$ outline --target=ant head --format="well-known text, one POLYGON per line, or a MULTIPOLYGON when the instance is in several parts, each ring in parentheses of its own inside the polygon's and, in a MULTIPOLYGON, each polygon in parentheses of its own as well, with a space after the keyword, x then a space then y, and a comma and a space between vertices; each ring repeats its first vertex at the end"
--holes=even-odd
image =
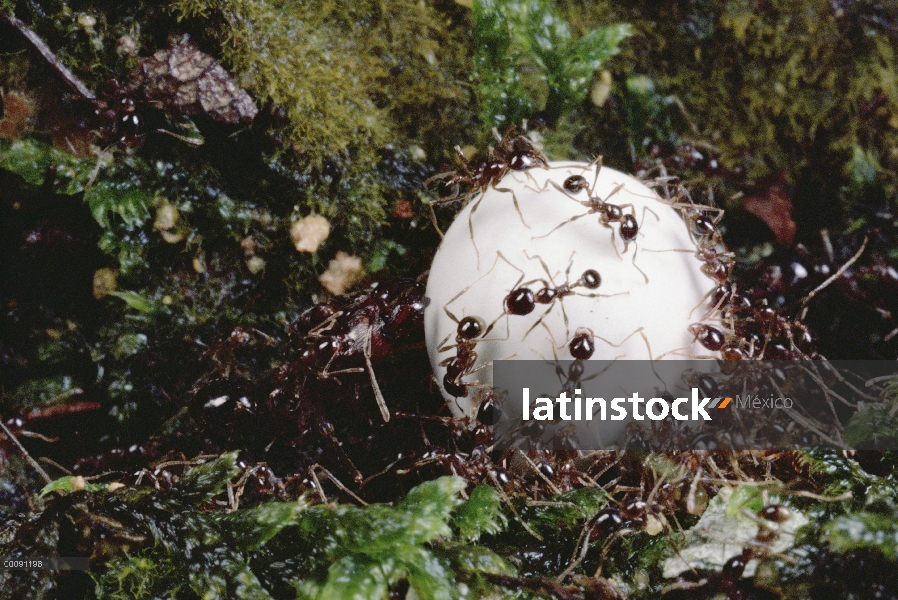
POLYGON ((581 278, 582 285, 589 289, 597 289, 601 284, 601 276, 598 271, 593 269, 589 269, 584 272, 581 278))
POLYGON ((470 340, 478 337, 482 335, 486 329, 486 325, 482 318, 474 316, 470 316, 462 319, 458 325, 457 332, 459 336, 466 340, 470 340))
POLYGON ((704 215, 699 215, 693 221, 694 229, 697 234, 701 236, 712 236, 715 232, 715 225, 713 220, 704 215))
POLYGON ((581 175, 573 175, 567 178, 566 178, 563 184, 563 188, 570 193, 577 193, 586 189, 588 189, 589 185, 585 177, 581 175))

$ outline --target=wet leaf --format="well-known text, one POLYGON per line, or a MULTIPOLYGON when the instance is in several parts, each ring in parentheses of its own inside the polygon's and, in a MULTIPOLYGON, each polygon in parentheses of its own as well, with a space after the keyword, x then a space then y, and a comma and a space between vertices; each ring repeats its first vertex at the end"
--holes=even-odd
POLYGON ((472 573, 483 573, 507 575, 515 575, 515 570, 509 563, 489 549, 478 546, 463 546, 459 545, 451 547, 449 555, 456 569, 460 571, 472 573))
MULTIPOLYGON (((793 204, 781 181, 769 184, 760 194, 744 199, 743 206, 745 210, 762 220, 775 235, 777 243, 786 246, 790 246, 794 240, 797 226, 792 217, 793 204)), ((784 177, 784 173, 780 178, 784 177)))
POLYGON ((156 308, 154 303, 150 300, 142 296, 135 292, 129 291, 114 291, 107 294, 121 299, 131 307, 143 313, 150 313, 154 312, 156 308))
POLYGON ((386 598, 388 589, 388 579, 393 570, 393 565, 390 560, 386 563, 355 555, 351 555, 342 558, 334 563, 329 570, 328 581, 317 596, 318 600, 371 599, 386 598))
POLYGON ((898 445, 898 419, 890 406, 866 405, 858 410, 851 418, 846 425, 843 434, 843 441, 851 447, 874 447, 878 449, 895 449, 898 445))
POLYGON ((210 499, 222 491, 231 479, 237 475, 239 470, 236 464, 238 452, 229 452, 201 465, 193 467, 186 471, 178 485, 178 490, 184 501, 195 505, 210 499))
POLYGON ((894 560, 898 559, 898 518, 891 516, 866 512, 860 512, 852 514, 839 516, 826 527, 826 536, 832 548, 840 552, 846 552, 861 548, 875 548, 882 552, 885 557, 894 560))
POLYGON ((42 497, 54 491, 68 492, 72 492, 84 490, 91 492, 105 491, 108 487, 104 484, 96 484, 85 480, 80 476, 64 476, 49 483, 42 488, 39 495, 42 497))
POLYGON ((225 532, 229 532, 228 541, 232 548, 247 551, 257 550, 286 527, 297 523, 302 512, 307 509, 307 504, 301 501, 289 503, 269 503, 232 513, 217 515, 214 519, 218 526, 225 532))
POLYGON ((202 52, 194 41, 187 39, 167 49, 160 50, 142 62, 140 69, 140 77, 144 93, 150 102, 158 102, 182 115, 206 115, 217 121, 233 124, 252 122, 258 111, 249 94, 239 87, 227 71, 211 56, 202 52))

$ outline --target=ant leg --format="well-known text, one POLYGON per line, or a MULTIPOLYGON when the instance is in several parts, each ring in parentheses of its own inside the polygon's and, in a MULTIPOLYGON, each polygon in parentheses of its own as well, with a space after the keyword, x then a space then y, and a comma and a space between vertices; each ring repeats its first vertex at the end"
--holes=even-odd
POLYGON ((539 239, 547 237, 565 225, 566 225, 583 217, 588 216, 591 212, 587 212, 580 215, 577 215, 562 223, 558 225, 554 228, 545 234, 538 236, 532 236, 531 240, 539 239))
MULTIPOLYGON (((611 232, 611 245, 614 250, 617 257, 621 260, 623 260, 621 253, 617 250, 615 240, 615 233, 614 229, 611 225, 600 218, 600 224, 604 227, 608 228, 611 232)), ((626 251, 626 242, 625 244, 625 253, 626 251)))
MULTIPOLYGON (((530 327, 521 339, 522 342, 527 339, 527 336, 531 334, 529 333, 538 327, 552 310, 552 306, 556 303, 554 299, 546 310, 534 324, 530 326, 530 327)), ((567 323, 565 323, 565 328, 567 328, 567 323)))
POLYGON ((363 354, 367 369, 372 385, 376 401, 380 410, 382 416, 385 422, 389 422, 390 418, 390 414, 384 398, 378 384, 373 368, 371 360, 371 340, 372 328, 370 324, 367 330, 365 342, 363 350, 363 354))
POLYGON ((643 219, 641 224, 640 222, 640 230, 645 221, 645 213, 648 212, 652 213, 656 218, 656 222, 660 222, 660 218, 655 211, 651 210, 648 206, 644 206, 643 209, 643 219))
POLYGON ((309 331, 307 336, 318 337, 322 333, 328 331, 334 327, 336 320, 343 316, 344 311, 338 311, 320 324, 309 331))
POLYGON ((589 163, 591 169, 595 164, 595 175, 591 189, 590 187, 590 192, 595 189, 603 164, 603 158, 600 154, 598 157, 589 163))
MULTIPOLYGON (((438 346, 437 353, 441 353, 458 347, 459 344, 444 345, 438 346)), ((445 366, 455 356, 444 359, 438 366, 445 366)), ((441 343, 448 341, 452 334, 448 334, 441 343)))
POLYGON ((197 147, 203 145, 203 141, 184 135, 180 134, 160 128, 155 130, 154 129, 154 133, 159 133, 168 135, 183 142, 197 147))
POLYGON ((444 305, 443 310, 456 324, 460 321, 447 307, 470 290, 475 285, 490 274, 497 264, 500 258, 520 272, 523 272, 515 266, 506 258, 502 255, 501 251, 497 251, 497 256, 493 264, 488 271, 476 279, 470 284, 455 295, 444 305))
POLYGON ((430 212, 431 220, 434 227, 437 232, 440 236, 441 240, 445 237, 444 232, 440 229, 437 218, 435 212, 433 208, 434 203, 429 201, 428 206, 430 212))
POLYGON ((488 325, 484 332, 484 337, 489 332, 502 317, 506 317, 506 337, 502 338, 489 338, 483 337, 472 340, 475 343, 490 341, 507 341, 510 337, 510 332, 509 315, 504 312, 496 318, 493 322, 488 325))
POLYGON ((598 335, 594 334, 593 335, 607 344, 613 347, 618 348, 622 346, 626 341, 638 333, 643 335, 643 338, 645 338, 643 331, 644 331, 644 327, 639 327, 624 338, 618 343, 614 343, 598 335))
POLYGON ((646 284, 650 283, 647 275, 636 263, 636 255, 638 250, 638 246, 634 243, 635 248, 632 259, 632 263, 635 268, 640 272, 644 279, 646 284))
POLYGON ((460 160, 466 173, 470 177, 472 176, 472 172, 470 166, 470 164, 461 149, 459 145, 454 146, 454 150, 457 156, 460 160))
MULTIPOLYGON (((519 203, 513 190, 509 188, 497 188, 494 182, 492 186, 495 191, 506 193, 510 193, 513 199, 513 203, 517 212, 522 223, 527 229, 531 228, 526 222, 520 208, 519 203)), ((472 209, 472 214, 475 209, 472 209)))
POLYGON ((477 268, 479 271, 480 265, 480 255, 474 238, 473 223, 473 216, 483 198, 482 192, 480 196, 473 204, 468 216, 469 234, 472 244, 475 250, 477 268))
MULTIPOLYGON (((608 200, 618 193, 624 188, 625 184, 623 183, 618 183, 615 187, 602 201, 604 203, 608 202, 608 200)), ((621 208, 628 207, 632 207, 632 204, 625 204, 620 206, 621 208)))
POLYGON ((588 294, 576 292, 572 294, 578 296, 591 298, 600 297, 613 297, 623 295, 628 295, 631 293, 628 291, 623 291, 625 292, 620 292, 612 294, 600 294, 596 293, 588 294))
MULTIPOLYGON (((728 297, 724 296, 698 320, 702 321, 706 320, 716 313, 718 313, 729 299, 728 297)), ((693 307, 689 314, 689 319, 692 320, 692 316, 697 309, 701 306, 717 291, 717 286, 705 293, 697 305, 693 307)))
MULTIPOLYGON (((569 283, 570 277, 570 271, 572 267, 573 261, 573 257, 576 251, 572 251, 572 252, 569 258, 569 263, 566 269, 565 274, 565 281, 569 283)), ((540 259, 541 264, 542 263, 542 259, 540 259)))
MULTIPOLYGON (((541 265, 549 279, 549 283, 551 284, 552 288, 557 288, 556 284, 554 283, 554 279, 547 265, 544 261, 539 255, 535 255, 532 257, 524 250, 525 257, 529 260, 533 260, 535 259, 539 261, 541 265)), ((569 273, 570 268, 572 263, 573 256, 576 251, 573 251, 569 259, 569 264, 567 272, 569 273)))

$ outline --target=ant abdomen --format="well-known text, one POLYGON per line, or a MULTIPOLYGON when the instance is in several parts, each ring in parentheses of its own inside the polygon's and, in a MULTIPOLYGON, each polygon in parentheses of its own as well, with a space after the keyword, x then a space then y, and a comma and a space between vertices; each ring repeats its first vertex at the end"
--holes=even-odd
POLYGON ((572 357, 578 360, 588 360, 593 354, 595 350, 595 344, 593 332, 586 328, 579 328, 576 332, 574 337, 568 346, 572 357))
POLYGON ((528 288, 518 288, 509 293, 505 299, 505 306, 508 313, 512 315, 523 316, 531 313, 535 307, 535 302, 541 302, 538 298, 540 292, 537 292, 537 297, 535 298, 533 291, 528 288))
POLYGON ((620 234, 622 239, 627 242, 633 241, 637 236, 639 229, 638 223, 633 215, 629 214, 624 216, 620 226, 620 234))
POLYGON ((468 392, 467 386, 463 383, 456 381, 454 377, 450 377, 448 370, 443 379, 443 387, 447 393, 456 398, 462 398, 467 396, 468 392))
POLYGON ((718 351, 723 347, 727 337, 718 329, 708 325, 695 324, 690 326, 689 331, 694 334, 697 341, 708 350, 714 351, 718 351))
POLYGON ((597 289, 601 284, 601 276, 598 271, 593 269, 589 269, 582 274, 580 281, 583 286, 589 289, 597 289))

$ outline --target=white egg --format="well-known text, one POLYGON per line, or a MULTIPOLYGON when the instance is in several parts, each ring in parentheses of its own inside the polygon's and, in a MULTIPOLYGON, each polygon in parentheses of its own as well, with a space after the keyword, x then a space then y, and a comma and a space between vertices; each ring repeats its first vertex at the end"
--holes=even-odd
POLYGON ((490 362, 503 359, 572 360, 569 344, 579 328, 589 329, 595 337, 594 359, 712 358, 712 353, 699 345, 689 327, 707 315, 707 300, 716 283, 700 270, 704 262, 696 255, 696 243, 678 210, 634 177, 594 163, 552 162, 549 167, 510 172, 498 183, 472 199, 457 215, 436 253, 430 273, 426 293, 430 300, 424 316, 427 346, 436 379, 456 416, 472 416, 491 382, 490 362), (457 396, 448 393, 443 385, 447 367, 458 354, 458 323, 468 316, 481 318, 490 330, 466 343, 476 356, 453 381, 466 394, 457 396), (522 287, 572 292, 546 304, 538 304, 526 315, 509 314, 505 301, 511 292, 522 287), (589 206, 591 195, 634 216, 639 231, 631 241, 622 240, 619 221, 609 223, 589 206), (565 191, 565 181, 574 175, 585 178, 588 189, 565 191), (598 272, 602 283, 592 290, 588 285, 588 271, 598 272))

